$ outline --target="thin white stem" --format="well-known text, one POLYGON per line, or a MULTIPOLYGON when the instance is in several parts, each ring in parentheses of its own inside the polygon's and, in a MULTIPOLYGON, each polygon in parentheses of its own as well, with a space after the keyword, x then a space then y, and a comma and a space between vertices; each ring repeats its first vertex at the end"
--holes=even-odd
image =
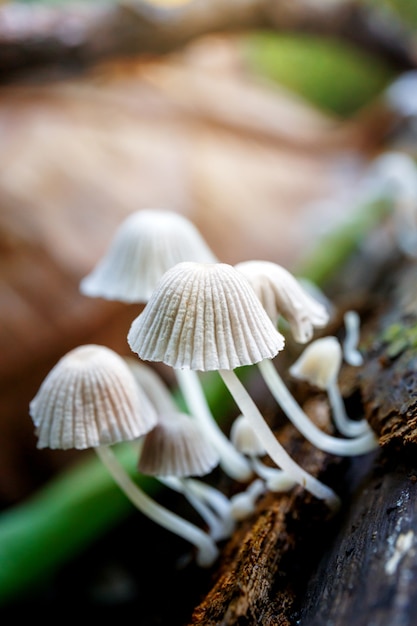
POLYGON ((340 505, 340 500, 333 490, 326 486, 296 463, 281 445, 273 433, 249 394, 238 378, 233 370, 218 370, 241 412, 249 421, 266 451, 276 465, 288 473, 288 475, 318 498, 324 500, 332 510, 338 509, 340 505))
POLYGON ((232 508, 232 514, 235 520, 239 521, 245 519, 255 512, 256 507, 256 503, 260 496, 264 494, 266 490, 264 482, 260 479, 256 479, 247 487, 245 491, 236 494, 231 498, 232 508))
POLYGON ((365 419, 358 421, 351 420, 347 415, 343 399, 337 381, 332 381, 327 388, 327 393, 331 409, 334 422, 339 432, 346 437, 357 437, 372 432, 368 423, 365 419))
POLYGON ((343 352, 345 361, 351 365, 358 366, 363 363, 363 357, 357 347, 359 342, 360 334, 360 318, 356 311, 351 310, 346 312, 344 315, 344 320, 346 335, 343 344, 343 352))
POLYGON ((147 495, 130 477, 118 460, 112 449, 107 446, 99 446, 94 449, 101 460, 120 488, 135 506, 145 515, 158 524, 194 545, 197 549, 196 562, 202 567, 210 567, 218 557, 218 549, 214 541, 206 532, 162 506, 147 495))
POLYGON ((210 507, 222 520, 227 533, 231 535, 234 529, 234 522, 231 516, 231 503, 229 498, 218 489, 202 481, 192 478, 187 478, 187 485, 196 495, 204 500, 210 507))
POLYGON ((255 473, 266 482, 268 489, 275 492, 283 492, 292 489, 296 483, 286 472, 280 469, 267 466, 257 457, 253 456, 251 459, 255 473))
POLYGON ((218 425, 211 412, 206 399, 197 372, 190 370, 174 369, 179 386, 191 415, 199 422, 204 432, 213 444, 220 456, 220 465, 227 475, 233 479, 242 482, 246 482, 252 478, 253 474, 249 462, 234 446, 218 425))
POLYGON ((191 486, 188 485, 187 479, 182 479, 175 477, 158 477, 159 481, 168 487, 182 494, 201 517, 207 525, 209 529, 209 533, 213 540, 218 541, 228 538, 230 535, 229 529, 230 525, 226 526, 223 520, 218 517, 214 512, 204 501, 201 496, 198 496, 191 486))
POLYGON ((310 419, 305 413, 287 388, 271 360, 267 359, 259 363, 258 366, 265 381, 273 396, 284 412, 296 428, 316 447, 323 451, 340 456, 354 456, 364 454, 376 449, 378 446, 378 441, 370 427, 367 433, 354 439, 345 439, 331 436, 319 429, 310 419))

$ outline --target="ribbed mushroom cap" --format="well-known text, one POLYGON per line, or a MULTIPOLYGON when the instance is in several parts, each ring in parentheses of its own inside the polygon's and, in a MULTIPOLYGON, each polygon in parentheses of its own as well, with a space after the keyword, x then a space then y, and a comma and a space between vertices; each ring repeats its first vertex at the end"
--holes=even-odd
POLYGON ((156 413, 148 399, 140 390, 123 358, 107 347, 91 344, 75 348, 62 357, 45 378, 36 395, 30 403, 30 414, 35 425, 39 448, 68 449, 73 448, 82 449, 104 445, 111 445, 122 441, 133 440, 147 433, 157 422, 156 413))
POLYGON ((327 389, 330 383, 336 380, 341 366, 343 355, 341 346, 336 337, 328 336, 316 340, 309 344, 294 364, 289 369, 290 374, 296 378, 304 380, 317 387, 323 390, 327 389))
POLYGON ((223 263, 202 263, 184 262, 176 265, 165 273, 143 311, 132 323, 128 336, 128 342, 131 348, 142 360, 161 361, 174 368, 206 371, 223 369, 228 370, 255 363, 267 358, 272 358, 284 347, 284 338, 275 328, 245 277, 231 266, 223 263))
POLYGON ((145 474, 164 477, 171 476, 182 477, 207 475, 219 463, 219 456, 209 441, 204 437, 198 424, 189 416, 182 413, 176 412, 161 419, 152 431, 147 434, 143 440, 138 466, 139 471, 145 474))
POLYGON ((179 262, 188 260, 206 262, 213 262, 217 260, 197 229, 188 219, 177 213, 167 210, 143 209, 130 214, 120 225, 106 253, 90 273, 80 282, 80 290, 84 295, 126 302, 147 302, 156 284, 166 270, 179 262))
POLYGON ((294 340, 300 343, 305 343, 311 339, 315 328, 322 328, 329 322, 329 315, 325 306, 310 295, 290 272, 278 264, 267 261, 251 260, 236 264, 235 268, 245 276, 250 283, 272 321, 276 324, 280 315, 284 317, 289 324, 294 340))
POLYGON ((249 456, 262 456, 266 454, 265 448, 261 443, 259 439, 248 420, 244 415, 239 415, 233 422, 230 433, 230 438, 235 447, 241 452, 249 456))

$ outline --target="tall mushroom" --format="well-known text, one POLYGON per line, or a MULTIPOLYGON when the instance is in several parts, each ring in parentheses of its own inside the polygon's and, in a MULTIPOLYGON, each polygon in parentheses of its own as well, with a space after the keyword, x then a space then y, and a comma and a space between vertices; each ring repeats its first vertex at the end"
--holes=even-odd
POLYGON ((283 469, 297 482, 334 509, 339 506, 339 498, 333 491, 297 464, 279 443, 248 392, 233 369, 271 359, 284 347, 284 339, 272 323, 247 280, 229 264, 182 262, 167 271, 159 282, 143 311, 133 322, 128 334, 128 342, 131 348, 143 360, 160 361, 180 371, 218 371, 242 413, 247 416, 263 445, 275 464, 283 469))
MULTIPOLYGON (((327 323, 328 315, 325 306, 304 290, 302 286, 287 270, 272 262, 254 260, 240 263, 234 266, 249 282, 262 305, 272 321, 276 325, 280 316, 284 316, 289 323, 294 340, 299 343, 305 343, 311 340, 315 328, 321 328, 327 323)), ((271 359, 266 359, 257 364, 266 384, 279 405, 296 428, 314 445, 325 452, 345 456, 365 454, 375 449, 378 445, 377 439, 368 424, 363 422, 352 427, 351 433, 356 430, 356 439, 349 439, 334 437, 320 430, 307 416, 288 389, 271 359)))
MULTIPOLYGON (((118 229, 107 252, 88 276, 81 280, 80 289, 83 294, 93 297, 99 297, 127 302, 146 303, 163 273, 177 263, 184 261, 215 262, 216 258, 192 222, 176 212, 162 209, 141 209, 128 216, 118 229)), ((221 467, 231 478, 244 482, 251 478, 252 473, 245 457, 238 452, 214 419, 204 394, 197 373, 192 371, 185 373, 177 372, 177 380, 189 411, 200 423, 207 437, 212 441, 219 453, 221 467)))
POLYGON ((130 477, 118 460, 112 449, 113 444, 135 440, 149 432, 157 423, 156 413, 145 394, 141 392, 123 358, 109 348, 93 344, 76 347, 62 357, 45 378, 30 405, 30 414, 35 425, 39 448, 66 449, 72 448, 79 449, 93 448, 118 485, 135 506, 144 514, 157 523, 195 545, 197 549, 197 562, 202 566, 210 566, 218 556, 218 550, 212 539, 201 529, 163 507, 147 495, 130 477))

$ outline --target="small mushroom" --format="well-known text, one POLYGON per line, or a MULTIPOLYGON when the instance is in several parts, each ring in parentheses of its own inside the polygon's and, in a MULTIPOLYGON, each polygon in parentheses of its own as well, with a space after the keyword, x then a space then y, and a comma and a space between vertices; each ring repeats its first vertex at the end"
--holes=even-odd
MULTIPOLYGON (((372 437, 374 442, 373 447, 376 448, 378 444, 376 437, 365 419, 358 421, 350 419, 346 412, 343 400, 338 384, 338 376, 343 356, 341 345, 335 336, 327 336, 318 339, 309 344, 298 359, 290 368, 290 374, 296 378, 303 380, 327 392, 334 421, 339 432, 348 437, 368 436, 372 437)), ((358 438, 351 442, 356 444, 358 438)))
POLYGON ((262 479, 256 479, 251 482, 245 490, 233 495, 231 499, 231 514, 236 521, 241 521, 251 516, 255 511, 257 502, 261 496, 265 493, 266 489, 265 484, 262 479))
POLYGON ((93 448, 118 485, 135 506, 152 520, 195 545, 198 551, 197 562, 203 566, 210 566, 217 557, 218 551, 214 542, 205 532, 157 503, 137 486, 119 462, 112 449, 113 444, 135 440, 150 431, 157 423, 156 413, 148 399, 140 390, 123 358, 104 346, 90 344, 75 348, 62 357, 45 378, 29 407, 38 438, 38 447, 87 449, 93 448))
POLYGON ((156 284, 165 271, 177 263, 186 260, 192 260, 204 262, 211 262, 217 260, 193 223, 185 217, 173 211, 162 209, 141 209, 128 215, 117 230, 106 253, 91 272, 81 280, 80 290, 84 295, 131 303, 142 303, 147 302, 156 284))
POLYGON ((235 268, 245 276, 250 283, 272 321, 276 324, 281 316, 288 322, 295 341, 299 343, 305 343, 311 339, 315 328, 322 328, 329 322, 329 313, 323 303, 314 298, 290 272, 283 267, 273 262, 258 260, 250 260, 236 264, 235 268))
POLYGON ((325 500, 332 509, 339 507, 339 499, 333 491, 298 465, 279 443, 251 397, 235 373, 233 369, 271 359, 284 347, 284 339, 272 323, 246 278, 230 265, 221 263, 208 263, 184 262, 178 264, 166 272, 157 286, 143 311, 133 322, 128 334, 128 342, 131 348, 144 361, 161 361, 177 370, 218 371, 242 413, 246 415, 273 462, 287 472, 289 476, 319 498, 325 500))
MULTIPOLYGON (((299 343, 305 343, 311 339, 314 329, 324 326, 327 322, 329 315, 325 306, 304 289, 290 273, 275 263, 260 261, 247 261, 235 266, 249 281, 257 296, 272 320, 276 323, 279 315, 284 315, 289 323, 294 340, 299 343)), ((363 454, 375 449, 376 439, 368 424, 355 425, 351 430, 358 435, 355 441, 330 436, 315 426, 296 401, 288 389, 271 359, 266 359, 259 362, 258 367, 266 384, 283 411, 300 432, 314 445, 322 450, 333 454, 347 456, 363 454)))
POLYGON ((128 364, 138 384, 150 399, 158 415, 158 425, 141 439, 138 468, 141 473, 155 476, 158 480, 170 488, 183 494, 208 525, 212 538, 217 541, 229 537, 233 531, 234 525, 230 512, 230 503, 227 497, 217 489, 190 477, 207 475, 219 462, 219 455, 208 438, 204 437, 198 422, 188 415, 180 413, 167 387, 158 374, 153 369, 136 359, 127 356, 125 360, 128 364))
POLYGON ((250 458, 252 466, 256 475, 260 478, 265 481, 268 490, 276 492, 281 492, 289 490, 295 486, 295 483, 283 470, 265 465, 259 458, 266 455, 266 450, 260 441, 247 418, 241 414, 233 421, 231 429, 231 439, 237 449, 250 458))

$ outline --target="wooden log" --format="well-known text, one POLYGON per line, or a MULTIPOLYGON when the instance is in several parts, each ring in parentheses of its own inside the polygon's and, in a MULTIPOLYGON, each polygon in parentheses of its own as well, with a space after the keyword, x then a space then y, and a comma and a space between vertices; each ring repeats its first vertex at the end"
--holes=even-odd
MULTIPOLYGON (((417 525, 416 398, 417 347, 415 337, 417 322, 417 277, 415 261, 395 258, 379 285, 362 303, 364 320, 361 348, 365 357, 363 367, 345 366, 340 380, 351 415, 366 416, 380 437, 381 447, 374 453, 342 462, 317 451, 304 449, 300 457, 317 475, 331 477, 332 484, 343 497, 342 511, 333 519, 327 518, 316 502, 301 490, 281 496, 270 494, 260 503, 258 513, 238 531, 226 550, 212 589, 194 612, 191 623, 227 626, 246 624, 321 626, 359 626, 400 624, 406 626, 415 625, 417 574, 417 544, 415 532, 417 525)), ((294 447, 296 435, 287 432, 285 443, 289 450, 294 447)), ((335 326, 333 330, 341 336, 344 330, 335 326)), ((314 396, 308 401, 314 405, 320 397, 314 396)), ((280 440, 284 431, 278 433, 280 440)))

